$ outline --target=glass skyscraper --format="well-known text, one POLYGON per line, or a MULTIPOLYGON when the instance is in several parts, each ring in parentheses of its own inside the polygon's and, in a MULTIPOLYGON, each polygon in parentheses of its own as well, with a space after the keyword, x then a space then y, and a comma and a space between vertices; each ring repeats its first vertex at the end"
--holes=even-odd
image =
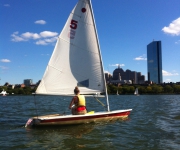
POLYGON ((150 82, 152 81, 154 83, 159 84, 163 82, 162 75, 162 56, 161 41, 155 41, 151 42, 151 43, 147 45, 147 60, 148 76, 148 81, 150 82))
POLYGON ((25 86, 29 86, 33 84, 32 79, 25 79, 24 82, 25 86))

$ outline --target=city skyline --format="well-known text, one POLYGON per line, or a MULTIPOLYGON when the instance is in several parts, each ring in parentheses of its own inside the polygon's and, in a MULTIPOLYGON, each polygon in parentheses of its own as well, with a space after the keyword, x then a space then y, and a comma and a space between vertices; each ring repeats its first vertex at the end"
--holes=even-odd
MULTIPOLYGON (((120 1, 110 0, 105 1, 101 0, 98 1, 92 0, 92 3, 101 49, 104 71, 112 73, 119 63, 124 70, 130 69, 141 73, 147 77, 147 63, 146 48, 147 44, 154 40, 157 41, 162 41, 162 57, 163 82, 180 82, 180 62, 179 58, 180 54, 180 2, 179 0, 174 0, 173 2, 160 0, 145 1, 141 0, 137 2, 120 1)), ((41 80, 55 45, 57 37, 62 29, 71 10, 77 2, 77 0, 71 0, 71 4, 66 0, 56 1, 52 2, 48 0, 45 4, 42 0, 38 1, 33 0, 24 2, 19 0, 15 1, 10 1, 2 0, 0 3, 2 17, 0 18, 1 26, 1 34, 0 38, 1 42, 0 47, 0 83, 1 85, 7 82, 14 84, 23 83, 23 79, 32 79, 35 83, 41 80)))

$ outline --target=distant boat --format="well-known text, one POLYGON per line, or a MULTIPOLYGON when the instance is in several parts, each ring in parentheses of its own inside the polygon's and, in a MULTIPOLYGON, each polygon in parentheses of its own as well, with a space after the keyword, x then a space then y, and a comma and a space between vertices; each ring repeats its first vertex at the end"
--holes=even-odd
POLYGON ((8 94, 3 88, 3 90, 0 94, 2 94, 2 96, 6 96, 8 94))
POLYGON ((136 88, 134 94, 134 95, 139 96, 138 89, 139 88, 136 88))
POLYGON ((107 111, 101 112, 97 112, 91 111, 84 115, 74 115, 56 114, 41 116, 36 116, 29 119, 26 124, 26 127, 37 126, 60 125, 80 124, 85 123, 107 121, 115 119, 123 118, 127 118, 132 110, 133 109, 118 110, 110 111, 107 90, 105 79, 100 49, 96 28, 94 18, 93 12, 91 4, 91 0, 79 0, 79 1, 72 11, 59 37, 58 37, 56 45, 43 77, 36 91, 36 94, 51 95, 56 95, 75 96, 73 91, 75 86, 79 86, 82 95, 86 95, 97 96, 101 93, 105 93, 107 105, 106 106, 107 111))
POLYGON ((115 95, 119 95, 119 94, 117 89, 117 94, 115 95))

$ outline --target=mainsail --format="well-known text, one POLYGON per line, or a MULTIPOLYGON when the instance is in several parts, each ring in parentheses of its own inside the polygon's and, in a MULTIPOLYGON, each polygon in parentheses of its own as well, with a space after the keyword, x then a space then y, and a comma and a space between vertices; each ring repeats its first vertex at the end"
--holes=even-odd
POLYGON ((101 93, 106 91, 104 79, 103 67, 97 33, 91 4, 89 0, 79 0, 79 1, 74 8, 70 14, 66 23, 61 33, 58 38, 57 42, 51 57, 46 69, 43 77, 36 91, 37 94, 60 95, 69 95, 74 94, 73 90, 76 85, 80 88, 81 94, 88 94, 101 93))

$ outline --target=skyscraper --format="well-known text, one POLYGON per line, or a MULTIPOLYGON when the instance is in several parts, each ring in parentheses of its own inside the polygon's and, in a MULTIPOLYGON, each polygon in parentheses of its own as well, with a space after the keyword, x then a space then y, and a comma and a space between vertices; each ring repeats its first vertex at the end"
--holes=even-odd
POLYGON ((162 54, 161 45, 161 41, 155 41, 151 42, 151 43, 147 45, 147 63, 148 75, 148 79, 149 83, 151 81, 158 84, 163 82, 162 75, 162 54))
POLYGON ((32 79, 25 79, 24 82, 25 86, 29 86, 33 84, 32 79))

